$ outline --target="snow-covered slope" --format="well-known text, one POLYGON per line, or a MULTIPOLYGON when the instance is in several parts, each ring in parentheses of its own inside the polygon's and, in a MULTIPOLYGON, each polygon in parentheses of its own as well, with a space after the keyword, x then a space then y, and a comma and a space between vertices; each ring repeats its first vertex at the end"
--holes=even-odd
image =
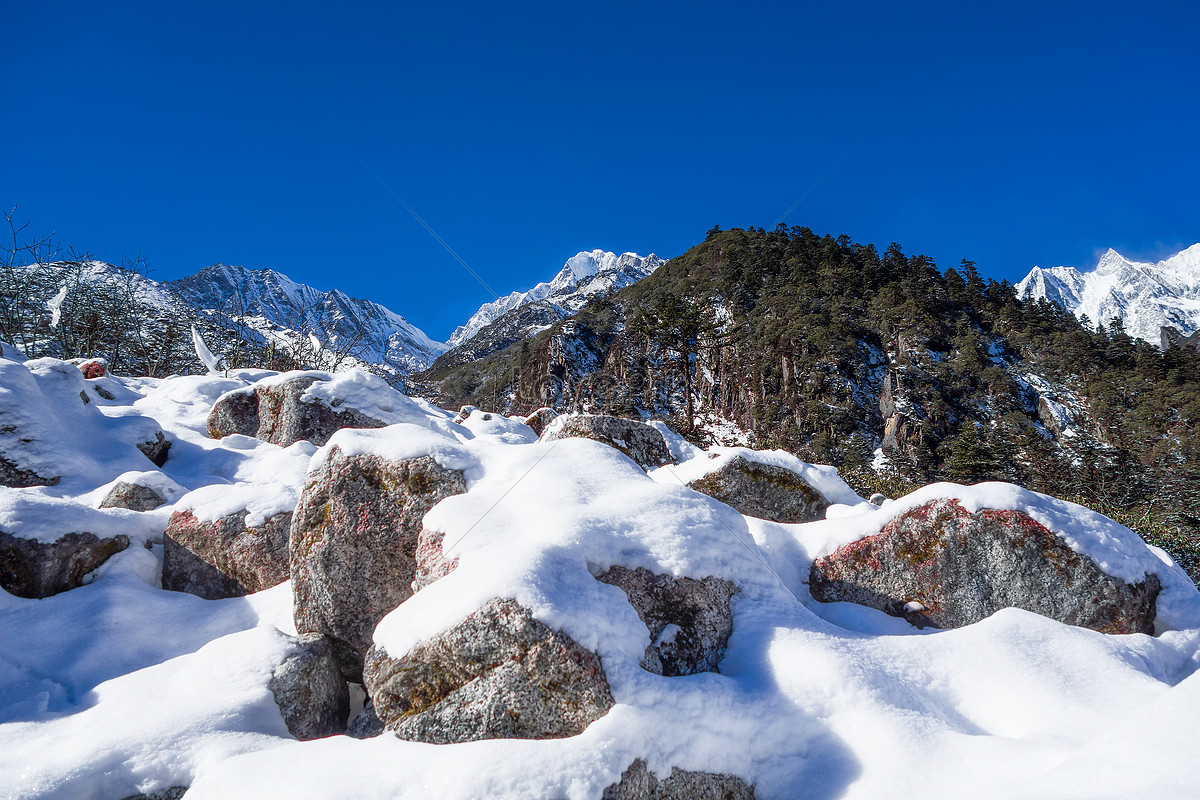
POLYGON ((218 264, 203 269, 191 276, 164 284, 193 305, 205 309, 217 309, 236 317, 247 317, 250 324, 265 335, 293 332, 315 335, 336 349, 347 348, 358 361, 389 365, 406 372, 422 369, 448 349, 446 345, 434 341, 402 317, 379 304, 350 297, 338 290, 322 291, 294 281, 282 274, 269 269, 253 270, 244 267, 218 264))
POLYGON ((1019 298, 1044 299, 1061 305, 1079 317, 1086 315, 1093 324, 1108 324, 1114 318, 1120 318, 1130 335, 1158 344, 1162 327, 1170 326, 1185 334, 1200 330, 1200 244, 1196 244, 1167 259, 1156 263, 1134 262, 1109 248, 1093 270, 1085 271, 1074 267, 1060 266, 1047 269, 1036 267, 1016 286, 1019 298))
POLYGON ((568 259, 557 275, 550 282, 542 282, 525 292, 513 292, 507 296, 481 306, 466 323, 455 330, 448 341, 451 346, 461 345, 504 314, 528 304, 544 300, 563 310, 565 316, 577 311, 594 296, 610 294, 647 276, 665 262, 653 254, 643 257, 629 251, 620 255, 597 249, 592 251, 583 251, 568 259))
MULTIPOLYGON (((48 397, 84 422, 94 463, 79 466, 57 486, 0 490, 0 524, 19 537, 45 539, 55 530, 123 530, 132 540, 84 585, 41 600, 0 594, 0 797, 30 799, 165 797, 169 787, 189 787, 187 798, 383 799, 544 798, 598 800, 636 758, 663 780, 675 769, 735 775, 761 800, 798 798, 1195 797, 1200 789, 1200 762, 1193 756, 1200 725, 1200 595, 1179 568, 1127 529, 1085 508, 1004 484, 936 485, 879 507, 856 498, 831 467, 808 466, 787 453, 694 447, 671 434, 673 450, 683 463, 646 473, 617 450, 586 439, 538 442, 530 429, 498 414, 474 413, 457 425, 450 414, 397 394, 376 377, 350 372, 331 379, 327 394, 355 407, 394 410, 385 429, 340 431, 320 450, 304 440, 285 448, 239 434, 212 440, 205 423, 214 399, 289 377, 260 371, 153 379, 103 378, 109 400, 88 380, 89 404, 73 405, 81 378, 68 363, 3 363, 12 409, 36 409, 48 397), (396 460, 427 455, 448 469, 465 469, 467 492, 445 498, 424 517, 424 528, 441 533, 453 568, 400 604, 375 628, 375 646, 396 659, 456 624, 490 598, 509 598, 597 655, 613 696, 613 707, 577 735, 560 738, 496 738, 432 745, 386 733, 362 740, 341 735, 301 742, 290 737, 272 687, 295 633, 291 581, 249 596, 210 600, 161 588, 162 534, 174 510, 200 508, 241 491, 261 502, 291 500, 334 451, 396 460), (969 509, 1019 509, 1055 531, 1070 549, 1129 579, 1159 575, 1158 634, 1107 635, 1011 607, 956 630, 920 630, 870 607, 815 601, 809 590, 812 560, 871 535, 920 504, 950 496, 969 509), (595 577, 616 564, 671 578, 733 582, 732 633, 718 671, 670 677, 641 667, 651 632, 622 590, 595 577), (737 456, 798 470, 834 503, 824 519, 798 525, 748 517, 681 484, 737 456), (121 464, 111 456, 124 418, 153 419, 175 443, 159 477, 186 492, 147 512, 96 507, 121 464)), ((69 450, 75 429, 45 431, 69 450)))

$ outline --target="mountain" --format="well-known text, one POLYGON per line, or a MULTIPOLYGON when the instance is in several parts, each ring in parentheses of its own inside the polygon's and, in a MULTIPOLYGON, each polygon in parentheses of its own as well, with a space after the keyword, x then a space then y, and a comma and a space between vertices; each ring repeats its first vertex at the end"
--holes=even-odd
POLYGON ((364 363, 383 365, 403 374, 425 368, 448 347, 434 341, 399 315, 376 303, 350 297, 339 290, 323 291, 297 282, 271 269, 254 270, 239 266, 216 264, 185 278, 163 284, 196 308, 215 310, 242 320, 268 338, 276 338, 292 344, 299 337, 315 336, 330 349, 364 363))
POLYGON ((926 256, 906 256, 897 244, 886 250, 804 230, 734 229, 717 232, 640 281, 523 341, 463 365, 440 361, 417 378, 424 395, 445 408, 471 404, 505 413, 528 414, 538 407, 668 420, 697 441, 786 449, 811 462, 838 465, 858 489, 893 496, 908 482, 1005 480, 1109 509, 1200 572, 1200 516, 1183 510, 1200 506, 1200 357, 1192 350, 1161 350, 1116 332, 1089 330, 1058 304, 1022 302, 1007 284, 984 280, 971 269, 939 271, 926 256))
POLYGON ((594 297, 611 293, 640 280, 653 273, 664 261, 653 254, 643 257, 631 252, 618 254, 597 249, 579 253, 567 260, 563 267, 551 281, 538 284, 526 292, 513 292, 507 296, 481 306, 466 323, 455 330, 448 341, 453 348, 461 345, 506 313, 538 301, 544 301, 560 311, 560 318, 576 312, 594 297))
POLYGON ((1092 323, 1108 325, 1113 318, 1119 318, 1128 334, 1155 344, 1160 343, 1162 328, 1168 327, 1186 335, 1200 330, 1200 244, 1196 244, 1167 259, 1154 263, 1132 261, 1110 248, 1100 259, 1095 268, 1086 271, 1064 265, 1047 269, 1036 267, 1016 286, 1017 296, 1026 299, 1044 299, 1062 306, 1080 318, 1086 315, 1092 323))

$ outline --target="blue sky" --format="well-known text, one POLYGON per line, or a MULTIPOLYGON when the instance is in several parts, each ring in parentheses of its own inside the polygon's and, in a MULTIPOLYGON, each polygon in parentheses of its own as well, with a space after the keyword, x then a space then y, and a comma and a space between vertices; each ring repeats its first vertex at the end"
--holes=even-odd
POLYGON ((1200 240, 1200 14, 1191 3, 1006 3, 682 4, 386 4, 66 3, 25 1, 7 4, 0 42, 5 123, 0 130, 0 204, 20 203, 17 218, 108 261, 141 251, 159 280, 181 277, 216 261, 277 269, 304 283, 378 300, 440 340, 490 296, 371 174, 412 207, 496 291, 503 294, 549 278, 569 255, 594 248, 675 256, 701 240, 711 225, 771 227, 798 200, 785 222, 933 257, 943 269, 971 257, 985 275, 1017 281, 1032 265, 1089 265, 1109 245, 1133 256, 1160 257, 1200 240))

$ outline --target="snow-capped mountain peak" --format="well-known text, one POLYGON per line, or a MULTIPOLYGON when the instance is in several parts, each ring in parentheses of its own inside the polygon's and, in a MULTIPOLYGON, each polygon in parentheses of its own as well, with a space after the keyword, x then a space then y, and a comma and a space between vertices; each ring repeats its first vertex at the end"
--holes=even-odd
POLYGON ((1114 318, 1120 318, 1128 334, 1153 343, 1160 343, 1162 328, 1171 327, 1186 335, 1200 330, 1200 242, 1166 259, 1154 263, 1134 261, 1110 248, 1099 259, 1094 270, 1082 270, 1075 267, 1060 266, 1047 269, 1036 267, 1016 286, 1016 295, 1028 299, 1044 299, 1061 305, 1079 317, 1087 316, 1091 322, 1107 324, 1114 318))
POLYGON ((524 292, 513 292, 506 296, 481 306, 466 323, 455 330, 448 341, 451 346, 461 345, 504 314, 529 304, 544 300, 564 311, 564 316, 575 312, 594 296, 611 293, 644 278, 665 262, 652 253, 644 257, 632 252, 619 254, 597 249, 590 251, 582 251, 568 259, 552 280, 543 282, 524 292))

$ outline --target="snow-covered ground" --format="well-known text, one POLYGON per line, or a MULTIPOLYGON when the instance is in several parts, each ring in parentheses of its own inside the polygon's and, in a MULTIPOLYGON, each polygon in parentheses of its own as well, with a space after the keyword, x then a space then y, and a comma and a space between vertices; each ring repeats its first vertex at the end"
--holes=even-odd
POLYGON ((704 452, 665 432, 678 464, 646 473, 617 450, 586 439, 539 443, 530 429, 512 419, 475 412, 457 425, 448 413, 400 395, 363 373, 346 373, 312 387, 312 399, 370 410, 387 428, 340 431, 321 449, 303 442, 284 448, 244 436, 208 439, 205 418, 218 396, 277 376, 261 372, 155 379, 77 378, 63 362, 0 362, 2 408, 25 408, 34 442, 0 441, 0 456, 34 445, 40 466, 67 465, 57 486, 0 490, 0 531, 46 539, 56 530, 121 531, 133 540, 84 586, 40 600, 0 596, 0 798, 116 799, 188 785, 187 798, 597 798, 638 757, 662 777, 675 768, 733 774, 754 785, 757 798, 1194 797, 1200 794, 1200 675, 1200 595, 1180 568, 1128 530, 1084 508, 1002 484, 932 486, 878 508, 855 496, 831 468, 807 465, 784 453, 718 447, 704 452), (162 532, 172 511, 188 508, 210 518, 243 507, 263 518, 295 501, 304 480, 334 449, 399 458, 430 454, 445 468, 465 470, 468 492, 445 499, 425 516, 458 568, 413 595, 377 626, 374 643, 396 658, 496 597, 512 598, 601 658, 616 705, 578 737, 546 740, 490 740, 436 746, 384 735, 364 741, 338 736, 303 743, 291 739, 267 685, 294 632, 290 583, 243 598, 210 601, 160 589, 162 532), (922 630, 868 607, 814 601, 806 585, 812 560, 874 533, 903 511, 941 497, 957 497, 965 508, 1022 509, 1114 575, 1135 581, 1149 570, 1161 578, 1156 635, 1106 635, 1012 608, 956 630, 922 630), (733 633, 719 672, 664 678, 639 667, 649 633, 621 590, 592 577, 615 564, 679 576, 717 576, 734 582, 733 633), (796 470, 834 503, 824 520, 791 526, 748 517, 684 485, 739 456, 796 470), (149 513, 96 508, 109 485, 130 471, 151 472, 171 502, 149 513), (153 425, 173 440, 169 460, 156 471, 127 446, 153 425))

